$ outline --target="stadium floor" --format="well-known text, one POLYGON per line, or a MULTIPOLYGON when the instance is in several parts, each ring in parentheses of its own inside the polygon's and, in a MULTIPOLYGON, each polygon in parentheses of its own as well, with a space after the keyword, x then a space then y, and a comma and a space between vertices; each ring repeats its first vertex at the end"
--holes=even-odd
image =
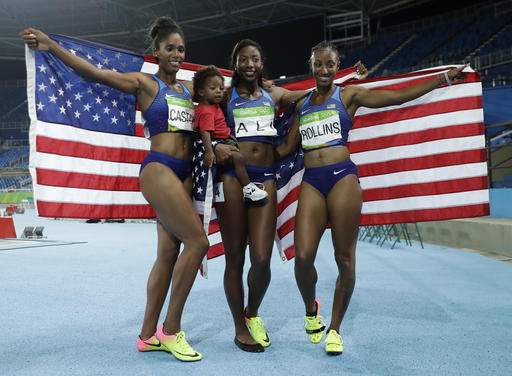
MULTIPOLYGON (((88 242, 84 244, 5 250, 0 253, 0 375, 259 375, 391 375, 509 375, 512 368, 510 341, 512 337, 512 264, 451 248, 427 245, 425 249, 405 247, 390 250, 360 241, 358 249, 356 289, 343 326, 345 353, 339 357, 326 356, 321 345, 313 345, 307 342, 302 326, 303 309, 293 276, 293 263, 281 263, 276 250, 272 264, 272 281, 260 312, 266 323, 273 343, 264 354, 250 354, 239 351, 233 343, 233 327, 222 286, 223 258, 209 262, 209 279, 198 278, 185 309, 183 325, 189 339, 204 356, 203 361, 193 364, 181 363, 166 353, 137 353, 135 343, 144 312, 146 279, 154 257, 156 240, 154 223, 97 224, 36 218, 33 211, 14 217, 18 235, 25 225, 44 225, 47 239, 65 242, 88 242)), ((319 274, 318 295, 324 306, 324 313, 329 312, 331 295, 336 275, 328 231, 322 239, 317 261, 319 274)))

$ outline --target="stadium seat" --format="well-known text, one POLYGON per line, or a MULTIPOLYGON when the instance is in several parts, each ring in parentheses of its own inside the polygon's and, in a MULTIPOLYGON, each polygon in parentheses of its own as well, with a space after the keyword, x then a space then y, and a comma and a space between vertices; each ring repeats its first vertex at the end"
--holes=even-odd
POLYGON ((36 226, 33 232, 33 236, 38 239, 45 237, 43 235, 44 226, 36 226))
POLYGON ((33 238, 34 231, 34 227, 32 226, 26 226, 23 231, 23 232, 20 237, 20 238, 27 239, 33 238))

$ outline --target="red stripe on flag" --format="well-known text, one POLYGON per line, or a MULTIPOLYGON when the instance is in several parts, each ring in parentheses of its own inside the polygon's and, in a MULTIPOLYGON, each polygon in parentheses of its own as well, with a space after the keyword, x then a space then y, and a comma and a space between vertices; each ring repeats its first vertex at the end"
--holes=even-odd
POLYGON ((387 224, 406 223, 428 221, 433 221, 462 218, 477 217, 489 215, 489 204, 486 203, 479 204, 444 208, 430 209, 425 209, 405 211, 400 211, 387 213, 369 214, 365 214, 361 216, 360 224, 364 226, 367 225, 380 225, 387 224))
POLYGON ((432 141, 446 139, 481 135, 484 131, 484 127, 483 123, 472 123, 461 125, 448 125, 443 127, 428 129, 421 131, 415 131, 371 139, 366 139, 357 141, 349 142, 348 146, 351 153, 356 153, 366 151, 383 149, 396 146, 411 145, 432 141))
POLYGON ((97 160, 116 162, 140 164, 147 154, 148 150, 109 147, 93 145, 81 142, 56 139, 39 135, 36 138, 36 151, 45 153, 97 160))
POLYGON ((62 171, 53 170, 40 168, 36 168, 37 183, 41 185, 62 187, 99 190, 116 191, 140 191, 139 182, 139 177, 114 176, 102 175, 82 173, 62 171))
POLYGON ((137 123, 135 125, 135 135, 139 137, 145 137, 144 131, 144 127, 143 124, 137 123))
POLYGON ((488 189, 488 180, 487 176, 481 176, 479 177, 475 177, 442 181, 437 182, 433 182, 403 185, 383 188, 379 188, 363 190, 363 201, 369 201, 384 200, 404 197, 419 196, 433 195, 450 193, 477 190, 488 189))
POLYGON ((220 231, 220 224, 217 219, 215 219, 209 222, 208 233, 209 235, 220 231))
POLYGON ((207 259, 211 259, 222 255, 224 254, 224 248, 223 243, 216 243, 218 244, 210 245, 210 246, 207 253, 207 259))
POLYGON ((282 224, 277 230, 278 235, 281 239, 288 234, 293 231, 294 231, 295 223, 295 216, 293 216, 282 224))
POLYGON ((472 96, 474 97, 456 98, 417 105, 385 111, 359 115, 354 118, 353 125, 353 129, 405 120, 438 114, 447 113, 464 110, 481 109, 483 104, 481 96, 472 96))
POLYGON ((479 149, 477 150, 471 150, 438 154, 420 157, 416 157, 400 159, 389 161, 367 164, 358 166, 359 173, 361 177, 380 175, 397 172, 433 168, 454 165, 461 165, 469 163, 474 163, 486 161, 486 153, 485 149, 479 149))
POLYGON ((38 215, 43 217, 62 218, 73 218, 96 219, 110 218, 114 219, 137 218, 155 218, 155 211, 148 205, 114 205, 84 204, 68 203, 50 202, 37 200, 38 215))
POLYGON ((287 260, 291 260, 295 255, 295 246, 293 245, 285 249, 283 253, 284 253, 287 260))
POLYGON ((288 192, 284 198, 278 203, 277 207, 277 211, 279 214, 283 212, 287 207, 297 201, 300 193, 300 182, 299 185, 288 192))

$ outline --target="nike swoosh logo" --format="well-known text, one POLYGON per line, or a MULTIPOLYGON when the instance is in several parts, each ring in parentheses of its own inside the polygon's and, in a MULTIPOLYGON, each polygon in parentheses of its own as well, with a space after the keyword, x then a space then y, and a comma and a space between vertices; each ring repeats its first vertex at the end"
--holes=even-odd
POLYGON ((161 343, 160 342, 157 344, 150 343, 145 341, 143 341, 145 344, 156 347, 161 347, 161 343))
POLYGON ((337 175, 342 172, 346 170, 344 169, 337 171, 333 171, 333 174, 336 175, 337 175))
POLYGON ((302 110, 301 115, 307 114, 306 113, 310 112, 310 109, 308 109, 303 111, 302 110))
POLYGON ((272 176, 275 174, 271 173, 264 173, 264 176, 272 176))
POLYGON ((242 102, 238 103, 233 104, 237 107, 244 104, 245 103, 242 102))

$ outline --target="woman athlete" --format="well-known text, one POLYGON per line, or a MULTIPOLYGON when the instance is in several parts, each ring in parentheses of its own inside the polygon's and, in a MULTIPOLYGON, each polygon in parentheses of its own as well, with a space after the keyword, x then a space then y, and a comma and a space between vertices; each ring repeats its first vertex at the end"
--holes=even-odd
MULTIPOLYGON (((20 33, 29 48, 50 52, 83 77, 136 96, 137 104, 146 119, 146 129, 151 142, 150 151, 140 167, 140 188, 145 198, 156 211, 158 244, 157 257, 149 276, 147 287, 147 303, 141 332, 137 344, 139 351, 163 350, 170 352, 181 361, 197 361, 202 359, 202 355, 194 350, 187 341, 181 327, 181 319, 184 306, 196 276, 200 263, 207 251, 209 244, 201 222, 191 200, 191 161, 193 132, 193 103, 190 83, 181 83, 175 77, 185 57, 185 40, 181 29, 170 17, 160 17, 154 21, 149 34, 152 41, 152 52, 158 62, 158 72, 153 75, 139 72, 121 73, 106 69, 99 69, 85 60, 70 53, 38 29, 28 28, 20 33), (157 328, 157 322, 172 279, 172 285, 168 310, 163 324, 157 328), (178 252, 183 242, 183 251, 178 252)), ((229 147, 220 144, 219 151, 229 156, 229 147)))
POLYGON ((370 90, 356 86, 338 87, 333 82, 340 65, 339 53, 334 45, 323 42, 312 48, 310 63, 317 88, 297 104, 293 124, 286 142, 277 148, 277 153, 281 158, 295 150, 300 142, 305 154, 304 158, 305 170, 299 196, 294 235, 295 249, 295 276, 305 307, 305 328, 311 342, 318 343, 322 340, 325 326, 319 311, 315 288, 317 280, 317 274, 314 263, 320 239, 328 222, 331 226, 335 260, 338 268, 338 276, 334 293, 331 319, 325 342, 325 349, 328 354, 336 355, 343 353, 343 344, 340 334, 340 326, 348 306, 355 284, 355 253, 362 202, 362 192, 359 184, 357 167, 350 159, 347 140, 353 117, 359 107, 377 108, 401 104, 419 97, 444 84, 460 77, 464 67, 453 69, 426 82, 399 90, 370 90))

